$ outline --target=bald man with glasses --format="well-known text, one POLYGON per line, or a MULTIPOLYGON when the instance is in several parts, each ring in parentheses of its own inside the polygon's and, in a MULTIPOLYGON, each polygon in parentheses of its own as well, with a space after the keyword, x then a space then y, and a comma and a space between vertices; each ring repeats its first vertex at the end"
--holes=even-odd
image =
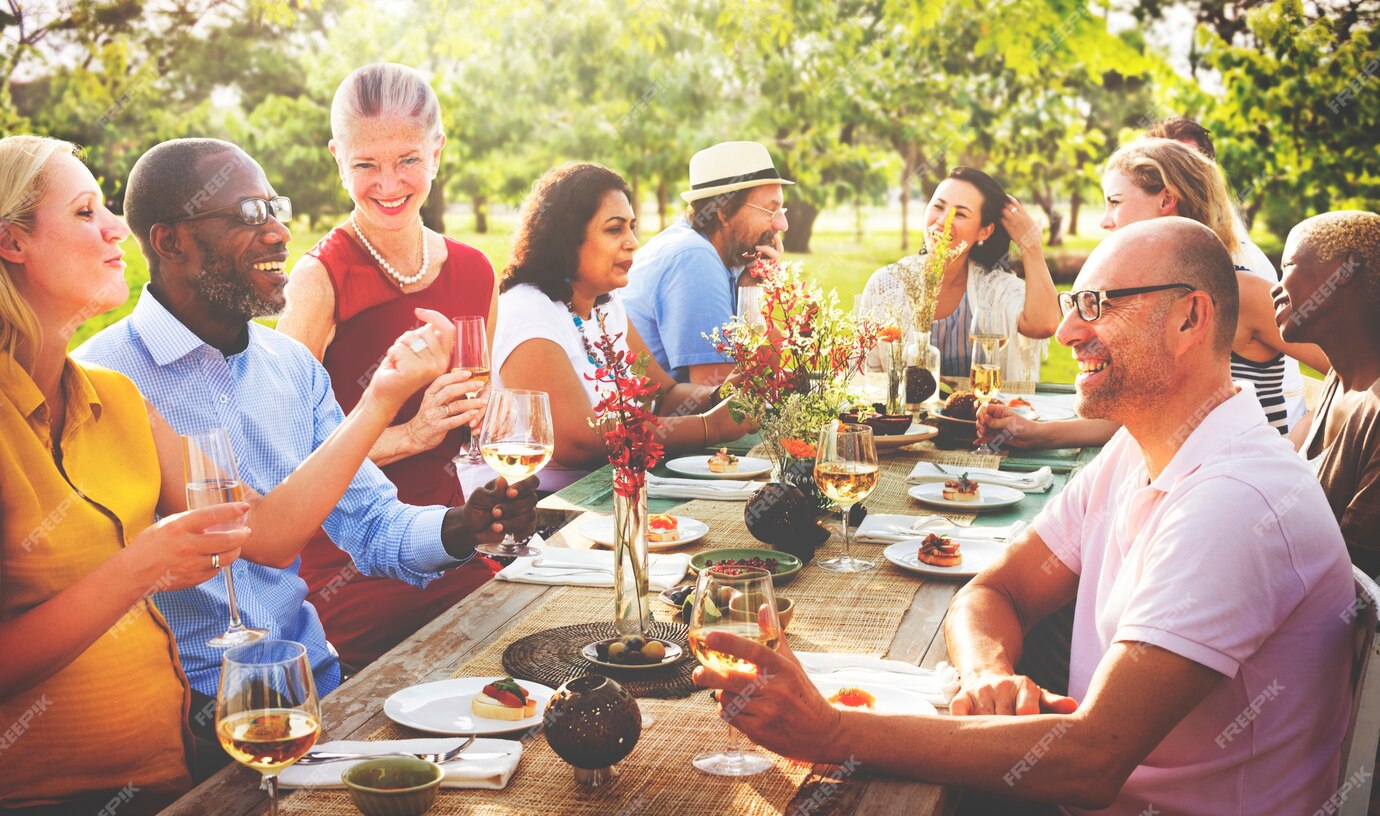
MULTIPOLYGON (((1198 222, 1167 216, 1122 228, 1099 246, 1085 264, 1057 336, 1079 359, 1078 411, 1123 426, 1098 456, 1076 475, 1004 554, 956 595, 944 620, 948 651, 962 677, 948 717, 882 714, 831 707, 803 672, 784 641, 777 651, 726 633, 712 633, 706 646, 753 662, 758 672, 695 671, 698 684, 718 688, 730 722, 759 744, 799 761, 861 764, 863 768, 1062 806, 1065 813, 1137 814, 1312 813, 1335 793, 1341 741, 1348 721, 1351 625, 1341 614, 1354 599, 1350 563, 1337 525, 1313 474, 1271 426, 1253 395, 1230 380, 1228 354, 1236 321, 1237 285, 1230 258, 1214 234, 1198 222), (1072 599, 1075 605, 1069 697, 1051 693, 1015 672, 1026 630, 1072 599)), ((1014 812, 1008 802, 979 812, 1014 812)))

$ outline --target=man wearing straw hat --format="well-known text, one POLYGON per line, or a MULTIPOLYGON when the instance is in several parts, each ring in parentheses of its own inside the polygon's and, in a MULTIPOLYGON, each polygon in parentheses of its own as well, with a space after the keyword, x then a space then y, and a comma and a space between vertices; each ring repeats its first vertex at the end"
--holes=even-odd
POLYGON ((686 218, 670 226, 647 243, 635 257, 624 299, 627 313, 659 364, 680 382, 721 383, 733 370, 705 336, 729 321, 737 312, 737 286, 747 264, 757 257, 779 258, 781 251, 780 233, 788 229, 782 186, 795 183, 780 177, 766 148, 757 142, 737 141, 718 144, 695 153, 689 164, 690 189, 681 194, 689 206, 686 218))

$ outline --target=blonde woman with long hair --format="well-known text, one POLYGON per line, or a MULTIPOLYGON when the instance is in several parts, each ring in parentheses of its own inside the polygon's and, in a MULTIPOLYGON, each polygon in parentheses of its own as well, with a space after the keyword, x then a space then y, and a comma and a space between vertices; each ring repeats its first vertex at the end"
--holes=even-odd
POLYGON ((307 537, 333 507, 376 436, 406 395, 441 371, 450 351, 436 338, 435 365, 400 344, 374 379, 372 415, 352 416, 301 469, 302 479, 271 494, 187 512, 180 439, 123 374, 75 362, 66 349, 81 321, 121 305, 129 294, 121 245, 130 231, 103 203, 101 189, 71 143, 32 135, 0 138, 0 577, 0 721, 26 726, 18 744, 0 754, 0 810, 51 807, 56 812, 97 812, 130 786, 137 792, 120 803, 120 813, 154 813, 190 788, 192 744, 186 725, 190 694, 171 631, 151 599, 154 593, 196 586, 214 578, 241 555, 307 537), (242 529, 207 532, 216 526, 245 516, 242 529))
MULTIPOLYGON (((1232 379, 1251 383, 1271 425, 1284 435, 1305 410, 1288 402, 1296 391, 1301 402, 1299 360, 1323 372, 1331 368, 1323 351, 1312 343, 1285 343, 1275 322, 1272 289, 1278 275, 1237 229, 1227 185, 1217 165, 1194 149, 1176 141, 1158 138, 1137 140, 1122 146, 1110 157, 1103 172, 1102 183, 1107 208, 1101 226, 1109 231, 1151 218, 1177 215, 1201 222, 1215 233, 1230 253, 1237 272, 1240 307, 1231 353, 1232 379)), ((978 418, 981 433, 1017 448, 1039 448, 1099 445, 1108 441, 1118 426, 1101 420, 1075 420, 1035 423, 1016 416, 1003 406, 986 406, 978 418)))

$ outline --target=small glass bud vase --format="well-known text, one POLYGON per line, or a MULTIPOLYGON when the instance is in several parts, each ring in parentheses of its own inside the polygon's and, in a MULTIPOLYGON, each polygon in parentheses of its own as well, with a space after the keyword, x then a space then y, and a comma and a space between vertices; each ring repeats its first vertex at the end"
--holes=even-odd
POLYGON ((907 347, 907 364, 905 372, 905 408, 913 413, 923 410, 933 411, 939 406, 940 360, 940 350, 930 342, 930 332, 913 332, 907 347))
POLYGON ((626 496, 614 491, 614 617, 615 629, 620 636, 644 636, 650 621, 649 598, 649 563, 648 518, 645 484, 632 496, 626 496))

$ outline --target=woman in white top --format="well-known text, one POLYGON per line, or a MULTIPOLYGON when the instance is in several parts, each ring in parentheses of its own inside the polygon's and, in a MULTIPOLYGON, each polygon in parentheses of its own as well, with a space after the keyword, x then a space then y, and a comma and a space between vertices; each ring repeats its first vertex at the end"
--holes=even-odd
MULTIPOLYGON (((1002 318, 1008 338, 1002 353, 1003 380, 1010 381, 1038 381, 1042 351, 1060 323, 1055 287, 1041 251, 1041 231, 1022 206, 985 173, 969 167, 956 167, 935 189, 926 212, 925 250, 873 272, 858 303, 860 314, 909 328, 917 305, 907 302, 900 275, 903 266, 922 263, 942 232, 946 218, 952 212, 953 246, 966 245, 946 266, 940 286, 930 340, 940 351, 942 375, 968 377, 971 359, 970 327, 975 309, 993 310, 1002 318), (1012 240, 1021 248, 1026 280, 1016 277, 1005 264, 1012 240)), ((868 360, 869 369, 880 370, 880 356, 875 353, 868 360)))
MULTIPOLYGON (((526 203, 512 258, 503 274, 492 358, 493 387, 537 390, 549 393, 554 427, 555 449, 552 461, 539 475, 542 492, 556 491, 607 462, 603 440, 590 425, 598 398, 593 380, 600 318, 617 348, 647 354, 647 374, 661 389, 656 409, 665 426, 662 441, 669 453, 697 450, 740 437, 750 429, 734 422, 724 401, 716 403, 714 386, 678 383, 653 360, 614 293, 627 285, 633 253, 638 246, 628 184, 616 173, 596 164, 576 164, 553 169, 540 179, 526 203)), ((460 471, 463 484, 482 483, 493 477, 485 465, 470 465, 460 471)))

